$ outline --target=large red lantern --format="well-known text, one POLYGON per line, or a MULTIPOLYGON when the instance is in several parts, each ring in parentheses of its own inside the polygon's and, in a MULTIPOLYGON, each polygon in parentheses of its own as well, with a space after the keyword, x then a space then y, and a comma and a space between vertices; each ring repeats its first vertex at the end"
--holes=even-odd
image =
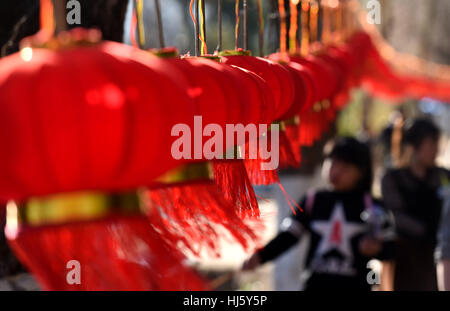
POLYGON ((0 99, 2 112, 0 116, 0 144, 8 151, 0 154, 0 198, 4 200, 19 199, 56 193, 84 190, 112 191, 137 188, 150 183, 157 177, 180 163, 171 157, 171 129, 176 123, 193 122, 194 108, 186 92, 164 73, 164 62, 155 57, 149 57, 152 67, 139 63, 137 52, 124 45, 108 42, 94 47, 86 46, 56 52, 42 49, 32 49, 32 58, 26 62, 19 53, 1 60, 0 99), (133 52, 133 59, 129 57, 133 52), (154 152, 156 145, 158 152, 154 152))
MULTIPOLYGON (((19 53, 0 60, 0 144, 9 151, 0 154, 0 197, 2 201, 11 200, 8 204, 8 218, 7 233, 14 250, 41 282, 45 289, 68 290, 72 289, 97 290, 124 289, 146 290, 157 289, 205 289, 205 284, 197 275, 183 265, 184 256, 150 227, 147 217, 142 210, 136 192, 138 188, 152 184, 156 177, 181 164, 170 155, 170 132, 173 125, 182 122, 191 122, 194 114, 192 100, 186 93, 186 86, 164 69, 165 63, 156 57, 146 55, 130 47, 112 42, 96 43, 83 40, 74 44, 70 34, 65 34, 61 39, 50 41, 50 45, 62 45, 56 50, 27 47, 19 53), (81 271, 81 283, 71 283, 66 279, 70 261, 79 263, 81 271), (123 191, 130 191, 135 194, 127 195, 123 191)), ((84 36, 89 34, 76 32, 75 36, 84 36)))

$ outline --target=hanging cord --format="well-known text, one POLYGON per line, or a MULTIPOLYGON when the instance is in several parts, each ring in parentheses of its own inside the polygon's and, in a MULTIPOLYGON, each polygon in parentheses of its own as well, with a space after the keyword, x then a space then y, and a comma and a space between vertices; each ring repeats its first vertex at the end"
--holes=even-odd
POLYGON ((192 20, 194 24, 195 34, 194 39, 195 37, 195 56, 199 56, 200 54, 200 49, 199 30, 199 26, 197 22, 198 14, 198 0, 197 1, 193 0, 191 0, 189 10, 190 8, 190 13, 192 20), (193 8, 195 11, 195 15, 194 17, 193 8))
POLYGON ((311 4, 310 5, 310 42, 314 42, 318 41, 318 36, 319 16, 319 8, 320 10, 319 4, 317 0, 312 0, 311 4))
POLYGON ((302 0, 301 5, 301 14, 302 27, 301 32, 302 30, 301 47, 301 55, 305 56, 309 54, 309 42, 310 38, 309 29, 309 13, 310 7, 309 0, 302 0))
POLYGON ((133 4, 133 7, 130 25, 130 30, 129 35, 131 43, 134 47, 138 47, 138 44, 136 38, 136 33, 137 21, 136 12, 133 4))
POLYGON ((165 44, 163 26, 161 12, 161 10, 159 0, 155 0, 154 2, 158 26, 159 41, 160 47, 161 49, 165 47, 165 44))
POLYGON ((206 28, 205 25, 205 9, 203 0, 191 0, 190 5, 190 13, 195 29, 195 56, 199 56, 203 54, 207 54, 207 47, 205 39, 206 28), (193 8, 195 11, 195 15, 194 17, 193 8), (201 47, 199 46, 201 41, 201 47), (200 28, 200 23, 201 25, 201 31, 200 28), (195 7, 194 5, 195 2, 195 7), (199 22, 196 21, 201 21, 199 22))
POLYGON ((342 37, 343 24, 343 20, 342 16, 343 12, 342 5, 341 1, 337 0, 337 4, 334 11, 335 11, 335 31, 334 36, 338 42, 339 41, 340 41, 342 37))
POLYGON ((298 8, 299 0, 290 0, 290 20, 289 41, 289 49, 291 54, 295 54, 297 51, 298 47, 297 43, 298 21, 298 8))
POLYGON ((201 49, 202 55, 206 55, 208 53, 207 49, 206 38, 206 20, 205 16, 206 16, 205 4, 205 0, 199 0, 200 18, 200 31, 201 31, 200 35, 201 45, 201 49))
POLYGON ((235 14, 236 18, 235 31, 235 49, 237 50, 239 47, 239 31, 240 15, 239 6, 240 2, 239 0, 235 0, 235 14))
POLYGON ((326 46, 329 42, 330 44, 331 34, 331 19, 330 8, 327 1, 327 3, 322 3, 324 2, 323 0, 321 4, 322 8, 323 15, 322 22, 322 41, 326 46))
POLYGON ((40 25, 41 31, 43 31, 50 35, 54 33, 55 31, 54 9, 52 0, 40 0, 40 25))
POLYGON ((280 51, 281 57, 285 57, 283 56, 286 55, 287 48, 286 41, 287 34, 286 17, 286 13, 284 0, 278 0, 278 5, 280 20, 280 51))
MULTIPOLYGON (((145 34, 143 16, 143 9, 144 7, 143 0, 135 0, 134 3, 134 11, 136 15, 136 19, 138 38, 138 47, 142 49, 144 48, 145 44, 145 34)), ((136 31, 133 28, 132 31, 136 31)))
POLYGON ((257 5, 259 20, 259 56, 262 57, 264 56, 264 26, 265 28, 264 22, 263 7, 261 1, 262 0, 257 0, 257 5))
POLYGON ((62 0, 40 0, 40 30, 45 32, 49 35, 52 35, 61 31, 67 30, 67 24, 66 19, 65 6, 62 0))
POLYGON ((248 3, 247 1, 249 0, 243 0, 244 21, 243 32, 244 32, 243 37, 244 42, 243 43, 243 47, 246 52, 248 49, 248 3))
POLYGON ((222 45, 223 43, 223 33, 222 28, 223 24, 222 20, 223 16, 223 0, 218 0, 218 45, 216 50, 219 52, 222 51, 223 47, 222 45))

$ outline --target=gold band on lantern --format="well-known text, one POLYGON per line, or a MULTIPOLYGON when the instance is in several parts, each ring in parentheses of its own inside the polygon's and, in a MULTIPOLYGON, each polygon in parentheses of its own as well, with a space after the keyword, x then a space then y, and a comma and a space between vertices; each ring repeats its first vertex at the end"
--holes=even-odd
POLYGON ((32 198, 23 203, 12 201, 8 202, 7 207, 7 221, 8 227, 13 226, 29 226, 33 227, 49 225, 57 225, 76 222, 99 220, 109 216, 113 216, 120 215, 125 216, 142 215, 141 201, 137 191, 121 194, 107 194, 99 192, 83 192, 53 195, 44 197, 32 198))
MULTIPOLYGON (((276 121, 271 124, 278 124, 280 129, 280 131, 285 131, 287 126, 298 126, 300 123, 300 117, 297 115, 295 115, 295 116, 285 120, 280 121, 276 121)), ((272 131, 271 130, 270 126, 268 131, 272 131)))
POLYGON ((285 127, 286 126, 298 126, 300 123, 300 117, 297 115, 289 119, 283 121, 285 127))
MULTIPOLYGON (((284 121, 275 121, 271 124, 274 125, 279 125, 279 130, 281 131, 285 131, 286 129, 286 122, 284 121)), ((268 129, 268 132, 272 131, 271 125, 268 129)))
MULTIPOLYGON (((35 227, 51 225, 58 225, 78 222, 99 220, 115 216, 137 216, 144 215, 146 209, 143 205, 141 192, 146 190, 145 189, 123 193, 105 193, 93 191, 88 191, 68 193, 31 198, 24 202, 9 201, 7 204, 7 226, 9 231, 14 231, 20 227, 35 227)), ((199 180, 213 180, 213 174, 212 164, 208 162, 201 162, 184 165, 168 172, 155 180, 155 183, 170 184, 199 180)))

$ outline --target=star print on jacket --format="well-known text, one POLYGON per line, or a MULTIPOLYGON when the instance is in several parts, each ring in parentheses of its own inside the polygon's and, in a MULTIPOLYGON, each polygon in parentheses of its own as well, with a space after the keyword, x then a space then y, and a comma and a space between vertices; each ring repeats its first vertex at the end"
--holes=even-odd
POLYGON ((317 256, 322 256, 331 250, 336 249, 343 255, 348 258, 353 258, 353 252, 351 248, 351 238, 365 230, 365 225, 359 223, 349 222, 345 219, 345 215, 342 203, 338 201, 335 206, 330 219, 326 221, 321 220, 313 221, 311 225, 312 230, 321 235, 322 238, 315 254, 317 256))
POLYGON ((336 274, 349 275, 357 274, 355 270, 351 268, 354 255, 351 244, 351 239, 366 230, 366 226, 363 224, 354 222, 350 222, 346 220, 342 202, 338 201, 335 205, 329 220, 319 220, 311 222, 311 228, 313 231, 321 236, 320 242, 314 254, 312 265, 315 271, 328 272, 332 272, 336 274), (324 256, 334 250, 338 251, 343 257, 338 259, 331 257, 330 259, 324 256))

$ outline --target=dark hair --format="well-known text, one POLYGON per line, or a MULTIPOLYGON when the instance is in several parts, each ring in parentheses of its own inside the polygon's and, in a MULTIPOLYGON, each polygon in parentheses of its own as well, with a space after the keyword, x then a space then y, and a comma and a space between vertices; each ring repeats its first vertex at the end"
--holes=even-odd
POLYGON ((439 128, 430 120, 426 118, 418 118, 409 122, 405 125, 403 139, 403 143, 413 146, 415 149, 419 148, 425 139, 430 138, 435 141, 438 141, 441 133, 439 128))
POLYGON ((336 140, 330 152, 326 156, 329 158, 339 160, 351 164, 355 165, 361 171, 363 176, 358 188, 363 191, 371 192, 373 176, 372 161, 371 153, 368 144, 362 142, 354 138, 350 137, 343 137, 336 140))

